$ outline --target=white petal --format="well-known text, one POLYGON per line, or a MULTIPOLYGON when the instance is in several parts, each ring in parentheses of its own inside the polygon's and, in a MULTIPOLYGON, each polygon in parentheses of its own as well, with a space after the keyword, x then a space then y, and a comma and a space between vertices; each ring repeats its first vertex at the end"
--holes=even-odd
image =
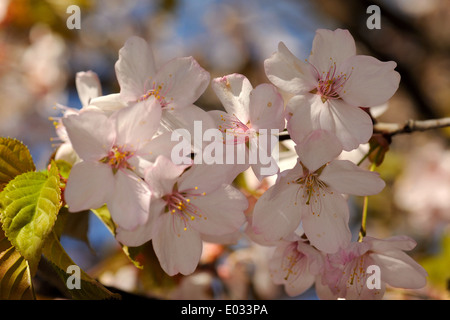
POLYGON ((118 170, 114 176, 115 180, 114 182, 115 188, 114 193, 107 201, 107 205, 113 220, 120 227, 128 230, 132 230, 146 222, 148 218, 151 193, 149 187, 145 182, 130 171, 126 171, 118 170))
POLYGON ((230 185, 224 186, 211 193, 207 193, 203 196, 199 196, 191 198, 190 197, 191 205, 198 210, 197 214, 202 216, 194 216, 194 220, 190 221, 190 225, 202 234, 213 235, 217 235, 217 236, 229 234, 237 231, 244 223, 246 221, 244 213, 248 206, 248 202, 245 196, 240 191, 230 185))
POLYGON ((59 146, 55 154, 55 160, 63 160, 67 162, 72 165, 73 165, 77 162, 81 160, 80 159, 74 150, 71 144, 72 143, 63 143, 63 144, 59 146))
POLYGON ((102 96, 95 98, 91 99, 89 106, 85 108, 88 109, 93 109, 95 108, 103 112, 108 116, 112 114, 114 112, 121 109, 126 107, 127 106, 120 97, 120 94, 110 94, 108 95, 102 96))
POLYGON ((316 247, 317 249, 326 253, 333 253, 342 248, 347 246, 351 239, 351 235, 348 224, 349 220, 349 212, 346 200, 339 194, 319 190, 320 194, 310 199, 310 205, 306 205, 308 213, 303 214, 302 218, 303 228, 312 245, 316 247))
POLYGON ((299 160, 306 166, 311 173, 315 171, 325 164, 335 159, 341 152, 342 148, 336 136, 331 132, 323 130, 315 130, 309 135, 298 145, 295 147, 299 156, 299 160))
POLYGON ((356 48, 354 40, 348 30, 337 29, 334 31, 322 29, 318 29, 313 41, 312 50, 309 60, 317 69, 320 73, 324 72, 328 72, 333 63, 340 64, 348 58, 354 56, 356 53, 356 48))
POLYGON ((209 113, 194 105, 189 105, 185 107, 172 110, 169 108, 164 108, 162 113, 161 124, 165 129, 167 131, 172 132, 180 129, 189 131, 191 144, 196 150, 204 148, 207 143, 205 142, 203 138, 205 131, 213 128, 217 128, 216 123, 209 113))
POLYGON ((330 112, 333 118, 335 132, 334 132, 341 142, 345 151, 349 151, 357 148, 360 144, 367 143, 372 135, 373 131, 373 124, 369 115, 361 109, 350 105, 341 100, 331 100, 327 102, 330 109, 330 112))
POLYGON ((167 108, 182 108, 193 104, 203 93, 209 84, 210 76, 208 72, 200 66, 196 60, 192 57, 185 57, 181 58, 176 58, 169 61, 159 70, 155 78, 151 80, 150 87, 146 90, 154 88, 152 86, 160 86, 159 93, 160 97, 168 104, 167 108))
POLYGON ((363 242, 370 243, 372 251, 379 252, 391 251, 396 249, 399 250, 409 251, 415 248, 417 244, 416 241, 407 236, 399 235, 398 236, 394 236, 384 239, 378 239, 367 236, 365 237, 363 242))
POLYGON ((98 97, 102 95, 101 85, 97 73, 90 71, 85 72, 77 72, 75 82, 78 94, 83 107, 89 106, 91 100, 98 97))
POLYGON ((331 132, 335 132, 335 126, 332 115, 329 108, 322 102, 320 96, 315 94, 308 94, 296 96, 290 99, 286 107, 287 129, 293 141, 299 144, 313 131, 317 129, 323 129, 331 132))
POLYGON ((362 196, 373 195, 379 193, 385 187, 385 182, 380 177, 378 173, 362 169, 353 163, 347 160, 334 160, 325 167, 320 176, 320 179, 333 189, 341 193, 362 196))
POLYGON ((202 241, 197 231, 192 228, 185 228, 184 222, 179 218, 169 213, 165 213, 159 218, 161 219, 159 231, 153 238, 153 247, 161 265, 161 266, 168 275, 172 276, 178 273, 186 275, 193 273, 197 266, 201 256, 202 250, 202 241))
POLYGON ((139 150, 134 157, 130 158, 128 162, 133 168, 134 172, 141 177, 144 177, 146 169, 150 166, 156 161, 157 157, 162 156, 171 159, 172 153, 172 149, 180 142, 171 140, 171 133, 167 132, 154 138, 150 141, 140 146, 139 150))
POLYGON ((151 198, 151 203, 149 211, 149 216, 147 222, 144 224, 140 225, 135 229, 130 231, 119 227, 116 230, 116 239, 121 243, 127 246, 136 247, 141 245, 152 239, 159 226, 157 222, 161 214, 163 214, 166 205, 165 201, 161 199, 151 198))
POLYGON ((230 180, 229 177, 230 172, 225 169, 224 171, 223 165, 219 164, 194 164, 183 174, 178 183, 179 191, 188 190, 197 188, 199 194, 205 192, 210 193, 216 190, 221 187, 225 182, 230 180))
POLYGON ((124 45, 119 51, 119 58, 115 65, 116 74, 120 87, 120 95, 125 102, 135 101, 145 94, 150 78, 156 75, 156 70, 152 50, 144 39, 134 36, 126 41, 124 45))
POLYGON ((370 56, 357 55, 347 60, 341 67, 347 70, 348 76, 340 95, 343 100, 349 104, 354 106, 369 107, 376 106, 387 102, 392 97, 399 87, 400 78, 400 74, 395 71, 396 63, 392 61, 386 62, 382 62, 375 58, 370 56))
POLYGON ((250 121, 254 130, 265 129, 269 130, 272 129, 277 129, 280 131, 284 130, 285 125, 284 106, 284 102, 282 97, 278 92, 275 87, 269 84, 260 84, 250 92, 250 121))
POLYGON ((176 165, 169 159, 163 156, 159 156, 153 166, 149 167, 145 174, 145 180, 149 185, 153 196, 157 198, 163 197, 165 195, 172 193, 175 184, 187 166, 183 165, 176 165))
POLYGON ((278 46, 278 51, 264 61, 265 72, 270 81, 279 88, 287 92, 294 94, 304 94, 314 89, 318 84, 317 76, 316 72, 311 64, 303 62, 293 55, 284 44, 283 42, 280 42, 278 46))
POLYGON ((300 225, 301 215, 301 203, 297 201, 299 186, 292 184, 288 184, 286 179, 279 182, 270 188, 259 198, 254 207, 252 224, 254 233, 262 235, 267 242, 276 241, 288 236, 300 225))
POLYGON ((111 118, 116 124, 116 129, 117 135, 115 144, 120 146, 127 145, 136 151, 138 150, 152 139, 159 126, 162 111, 159 103, 154 99, 149 99, 144 101, 136 103, 135 105, 121 109, 113 114, 111 118))
POLYGON ((64 194, 65 199, 69 207, 70 211, 75 212, 92 209, 96 209, 104 205, 114 191, 114 178, 112 170, 108 165, 97 162, 87 162, 83 161, 74 165, 71 170, 64 194))
POLYGON ((393 287, 411 289, 418 289, 424 287, 426 284, 427 273, 421 266, 405 253, 399 250, 397 251, 393 251, 382 253, 371 253, 370 256, 376 265, 380 267, 381 279, 393 287))
POLYGON ((113 144, 115 137, 115 129, 113 124, 105 115, 100 112, 94 111, 87 111, 76 115, 70 115, 62 119, 71 143, 74 149, 83 160, 99 160, 106 156, 113 144))
POLYGON ((244 75, 238 74, 231 74, 226 76, 213 79, 211 84, 212 88, 221 102, 226 111, 230 115, 235 115, 243 124, 247 124, 249 120, 249 115, 250 93, 253 89, 251 83, 244 75))

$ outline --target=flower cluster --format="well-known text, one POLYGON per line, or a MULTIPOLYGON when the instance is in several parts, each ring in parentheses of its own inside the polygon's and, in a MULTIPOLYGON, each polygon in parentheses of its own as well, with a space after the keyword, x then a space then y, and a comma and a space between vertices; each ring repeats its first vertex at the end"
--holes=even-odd
POLYGON ((200 259, 203 241, 228 243, 239 238, 243 231, 255 242, 276 248, 270 264, 274 282, 285 285, 288 295, 298 295, 315 283, 320 298, 379 298, 383 296, 385 283, 406 288, 416 288, 424 285, 426 273, 401 250, 412 250, 414 241, 403 236, 382 240, 366 237, 356 243, 351 241, 347 195, 366 196, 379 193, 385 185, 378 173, 363 169, 349 161, 337 159, 341 152, 353 150, 370 139, 373 128, 369 108, 387 102, 398 88, 400 78, 394 62, 382 62, 372 57, 357 55, 354 40, 347 30, 333 31, 318 29, 309 59, 302 61, 294 56, 283 43, 279 43, 278 51, 265 61, 265 70, 270 82, 253 87, 245 75, 233 74, 212 79, 211 86, 226 111, 205 111, 194 104, 210 84, 210 75, 191 57, 175 58, 157 68, 150 47, 142 38, 131 37, 120 50, 115 69, 121 92, 102 96, 99 79, 92 71, 77 74, 76 84, 83 107, 79 110, 65 108, 63 119, 55 123, 58 135, 64 142, 55 156, 73 164, 65 190, 65 200, 71 212, 93 209, 106 205, 115 224, 115 239, 127 246, 137 247, 151 240, 161 266, 169 275, 194 273, 200 259), (277 174, 277 180, 257 201, 252 214, 245 216, 249 201, 233 183, 234 179, 250 167, 259 180, 277 174), (296 146, 297 162, 293 168, 280 172, 276 159, 278 133, 286 129, 296 146), (373 265, 380 267, 382 286, 372 290, 366 285, 367 267, 373 265), (180 131, 195 134, 199 129, 202 140, 189 138, 187 150, 183 144, 183 162, 175 161, 173 156, 178 156, 180 131), (208 150, 213 161, 200 161, 208 150), (287 102, 282 98, 281 91, 289 93, 291 97, 287 102))

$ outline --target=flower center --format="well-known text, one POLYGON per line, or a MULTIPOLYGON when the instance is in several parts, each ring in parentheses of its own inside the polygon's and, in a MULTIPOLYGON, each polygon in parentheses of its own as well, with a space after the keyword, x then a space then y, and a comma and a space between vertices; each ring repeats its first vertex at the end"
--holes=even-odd
POLYGON ((125 150, 124 146, 113 146, 109 152, 107 156, 100 160, 100 162, 108 164, 112 169, 114 173, 114 174, 120 169, 132 169, 132 167, 128 164, 128 160, 135 155, 133 151, 125 150))
MULTIPOLYGON (((169 91, 168 87, 164 88, 164 83, 158 84, 155 82, 153 82, 152 87, 143 95, 136 100, 139 102, 144 101, 149 99, 150 97, 154 97, 160 104, 162 108, 167 107, 170 103, 171 102, 166 100, 166 97, 169 91)), ((170 99, 173 100, 173 98, 170 99)))
POLYGON ((344 86, 351 74, 347 75, 347 73, 339 72, 338 74, 336 64, 334 61, 327 72, 323 71, 321 75, 316 68, 316 71, 318 79, 318 83, 317 88, 310 92, 317 94, 321 96, 323 103, 329 99, 339 99, 342 91, 345 93, 344 86))
POLYGON ((291 244, 286 248, 284 258, 283 256, 282 264, 281 269, 282 267, 282 271, 286 273, 284 280, 287 281, 290 276, 291 275, 295 276, 299 273, 300 269, 298 262, 300 261, 300 259, 304 257, 304 255, 296 249, 297 244, 296 242, 291 244))
MULTIPOLYGON (((219 130, 227 134, 227 138, 230 136, 235 137, 232 141, 236 144, 249 142, 250 137, 255 131, 251 129, 251 124, 249 121, 246 125, 238 119, 236 115, 220 115, 220 121, 224 123, 218 126, 219 130)), ((227 143, 229 143, 229 139, 226 140, 227 143)))
MULTIPOLYGON (((319 177, 323 169, 326 165, 323 166, 314 172, 310 173, 307 168, 303 166, 303 176, 296 179, 288 182, 288 184, 292 183, 300 185, 297 192, 296 200, 301 194, 302 201, 307 205, 312 205, 312 213, 315 214, 315 211, 321 208, 316 206, 318 205, 320 206, 320 196, 325 197, 327 193, 332 194, 334 192, 329 190, 327 185, 322 181, 321 181, 319 177)), ((297 201, 293 204, 297 205, 297 201)))
MULTIPOLYGON (((177 191, 175 187, 172 193, 163 197, 166 202, 166 209, 172 216, 181 219, 184 225, 184 231, 186 231, 188 226, 191 221, 202 218, 205 220, 208 218, 201 214, 201 210, 195 205, 191 201, 191 199, 195 199, 197 197, 206 195, 206 192, 201 193, 195 192, 198 190, 198 186, 193 189, 182 191, 184 192, 177 191)), ((179 234, 176 235, 180 236, 179 234)))

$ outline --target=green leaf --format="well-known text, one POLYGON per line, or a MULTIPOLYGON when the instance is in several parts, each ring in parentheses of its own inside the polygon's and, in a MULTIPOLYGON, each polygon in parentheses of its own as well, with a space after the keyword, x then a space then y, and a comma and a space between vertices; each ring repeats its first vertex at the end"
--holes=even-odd
POLYGON ((32 159, 31 155, 27 147, 21 142, 15 139, 10 138, 6 138, 0 137, 0 191, 5 187, 8 182, 18 175, 27 172, 31 171, 35 171, 35 166, 32 159))
MULTIPOLYGON (((56 234, 52 233, 46 240, 42 253, 51 263, 60 278, 66 285, 69 278, 73 274, 67 272, 69 266, 74 266, 75 264, 66 252, 57 238, 56 234)), ((70 294, 73 299, 82 300, 92 300, 115 299, 120 299, 120 295, 113 293, 107 289, 97 281, 93 279, 85 272, 80 267, 80 288, 67 289, 67 293, 70 294)))
POLYGON ((29 266, 27 262, 11 244, 5 236, 2 230, 0 228, 0 300, 30 300, 35 298, 31 278, 32 280, 32 274, 29 266))
POLYGON ((47 174, 40 172, 30 172, 21 174, 10 181, 0 195, 0 215, 3 229, 7 238, 11 243, 32 266, 36 265, 39 261, 43 244, 46 237, 51 232, 57 217, 60 206, 61 191, 59 185, 59 175, 56 165, 52 165, 50 170, 47 174))
POLYGON ((71 164, 64 160, 56 160, 55 162, 58 168, 60 174, 64 179, 68 179, 72 166, 71 164))

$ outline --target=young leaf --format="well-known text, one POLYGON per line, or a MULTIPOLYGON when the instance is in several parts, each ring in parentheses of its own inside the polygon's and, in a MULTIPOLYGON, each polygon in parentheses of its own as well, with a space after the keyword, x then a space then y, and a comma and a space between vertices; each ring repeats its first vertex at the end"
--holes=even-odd
POLYGON ((33 268, 39 261, 44 240, 51 231, 54 225, 60 206, 60 201, 61 193, 59 185, 59 175, 56 165, 52 165, 48 174, 41 172, 28 172, 17 176, 7 184, 5 188, 0 194, 0 215, 2 226, 6 236, 11 243, 28 262, 33 268))
POLYGON ((35 166, 32 159, 31 155, 27 147, 21 142, 15 139, 10 138, 6 138, 0 137, 0 192, 6 185, 6 184, 16 176, 29 171, 35 171, 35 166))
MULTIPOLYGON (((61 279, 66 285, 72 274, 67 272, 68 268, 76 265, 66 252, 57 238, 56 234, 53 232, 47 239, 45 242, 42 253, 50 262, 61 279)), ((98 282, 90 277, 87 273, 80 269, 80 289, 72 288, 67 290, 73 299, 82 300, 118 299, 120 298, 120 295, 111 292, 98 282)))
POLYGON ((5 236, 2 230, 0 228, 0 300, 30 300, 35 298, 31 280, 32 276, 28 263, 12 245, 5 236))

